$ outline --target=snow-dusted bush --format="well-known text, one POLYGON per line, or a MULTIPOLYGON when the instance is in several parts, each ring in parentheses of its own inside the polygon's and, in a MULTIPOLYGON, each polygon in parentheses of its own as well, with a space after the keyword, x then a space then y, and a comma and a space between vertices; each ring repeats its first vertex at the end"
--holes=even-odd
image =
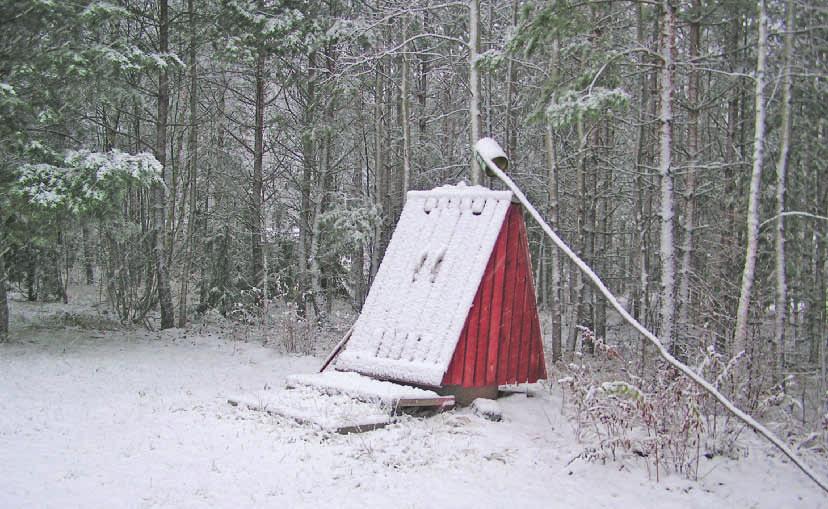
POLYGON ((287 309, 281 315, 279 323, 279 328, 281 332, 281 345, 287 353, 295 353, 307 355, 313 353, 315 345, 315 339, 318 331, 311 321, 300 317, 291 306, 287 306, 287 309))
MULTIPOLYGON (((558 381, 575 412, 576 437, 586 445, 580 457, 592 461, 618 460, 621 455, 634 455, 646 459, 648 470, 658 478, 665 472, 680 473, 690 478, 697 477, 700 457, 722 455, 733 457, 742 454, 736 442, 743 426, 721 410, 708 395, 666 363, 656 361, 644 377, 632 375, 632 364, 626 361, 618 348, 608 345, 600 338, 595 338, 595 357, 581 358, 565 367, 563 375, 558 381)), ((704 353, 697 369, 719 388, 728 381, 731 370, 740 362, 739 357, 728 361, 711 351, 704 353)))

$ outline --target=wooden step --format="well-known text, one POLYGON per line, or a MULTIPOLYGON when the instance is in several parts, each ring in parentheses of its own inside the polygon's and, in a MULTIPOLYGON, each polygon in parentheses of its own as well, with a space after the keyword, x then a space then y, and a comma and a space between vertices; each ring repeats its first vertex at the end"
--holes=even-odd
POLYGON ((380 403, 359 401, 345 394, 325 394, 313 388, 305 387, 292 390, 279 389, 264 391, 228 398, 228 403, 234 406, 244 407, 252 410, 265 412, 271 415, 291 419, 300 423, 315 426, 324 430, 343 434, 368 431, 384 427, 394 420, 391 408, 380 403))
POLYGON ((380 403, 395 411, 407 408, 422 408, 431 407, 441 411, 453 407, 455 403, 454 396, 441 396, 433 391, 386 381, 378 380, 352 372, 327 371, 322 373, 298 374, 287 377, 286 382, 286 388, 313 388, 325 394, 334 395, 346 395, 364 402, 380 403))

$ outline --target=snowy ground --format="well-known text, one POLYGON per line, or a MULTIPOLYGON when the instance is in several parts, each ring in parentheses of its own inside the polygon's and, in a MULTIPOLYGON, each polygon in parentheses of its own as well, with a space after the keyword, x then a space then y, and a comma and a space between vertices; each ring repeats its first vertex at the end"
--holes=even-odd
POLYGON ((39 325, 36 307, 15 301, 12 312, 28 320, 15 322, 14 343, 0 346, 0 507, 612 507, 828 507, 828 500, 805 477, 760 442, 751 440, 749 457, 739 462, 718 458, 702 461, 698 483, 673 476, 658 482, 648 479, 646 468, 633 460, 602 465, 574 459, 583 447, 574 442, 571 426, 563 415, 557 390, 533 399, 518 394, 501 400, 504 422, 490 422, 464 408, 426 419, 407 418, 387 428, 357 435, 335 435, 227 404, 226 397, 281 386, 286 374, 314 371, 320 362, 318 358, 281 355, 273 346, 233 341, 209 328, 196 332, 95 331, 39 325))

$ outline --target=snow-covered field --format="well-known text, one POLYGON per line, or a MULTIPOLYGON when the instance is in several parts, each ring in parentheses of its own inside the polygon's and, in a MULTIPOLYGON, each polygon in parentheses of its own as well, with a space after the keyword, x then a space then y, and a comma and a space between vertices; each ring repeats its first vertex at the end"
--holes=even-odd
POLYGON ((100 331, 39 325, 37 307, 14 301, 12 312, 28 319, 14 323, 14 342, 0 347, 0 507, 510 507, 700 507, 828 507, 828 500, 806 478, 762 443, 745 433, 750 457, 738 462, 721 458, 702 459, 698 483, 675 476, 651 481, 643 464, 631 459, 603 465, 574 459, 584 447, 574 441, 572 427, 563 414, 558 389, 534 398, 516 394, 500 401, 504 421, 491 423, 465 408, 429 418, 406 418, 386 428, 356 435, 336 435, 226 403, 228 397, 281 386, 286 375, 314 371, 320 359, 282 355, 273 346, 233 341, 213 327, 190 332, 100 331))

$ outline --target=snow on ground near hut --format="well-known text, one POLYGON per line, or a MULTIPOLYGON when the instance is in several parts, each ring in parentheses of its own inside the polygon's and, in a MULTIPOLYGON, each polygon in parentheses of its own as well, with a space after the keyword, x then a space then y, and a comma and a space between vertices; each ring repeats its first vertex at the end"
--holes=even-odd
POLYGON ((737 463, 727 459, 701 460, 701 482, 675 477, 649 481, 644 466, 631 460, 603 465, 573 460, 583 447, 573 442, 572 427, 562 414, 557 390, 532 398, 516 394, 500 401, 504 422, 491 422, 464 408, 426 419, 408 417, 384 429, 356 435, 336 435, 226 403, 227 396, 281 386, 287 374, 312 371, 321 362, 317 358, 284 356, 271 346, 231 341, 213 331, 149 333, 36 327, 31 325, 15 331, 15 343, 0 346, 0 507, 574 507, 828 507, 828 501, 793 466, 781 462, 773 451, 750 438, 750 458, 737 463))

